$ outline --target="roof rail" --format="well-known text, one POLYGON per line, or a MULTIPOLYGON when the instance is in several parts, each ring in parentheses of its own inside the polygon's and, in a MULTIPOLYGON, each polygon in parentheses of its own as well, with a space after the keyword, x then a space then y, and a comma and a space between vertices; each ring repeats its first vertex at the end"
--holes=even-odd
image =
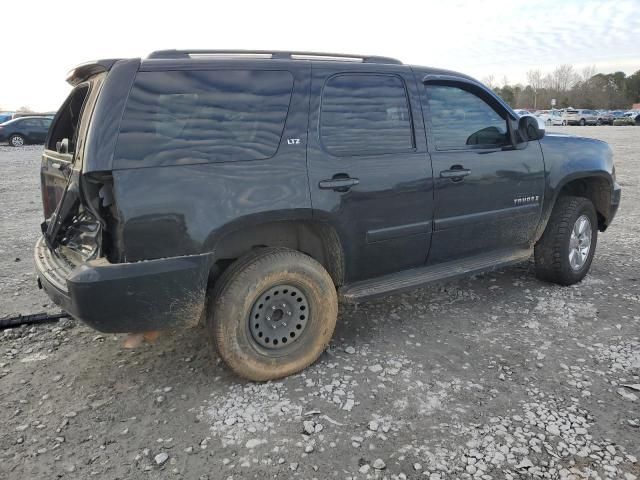
POLYGON ((250 50, 217 50, 198 49, 194 50, 160 50, 152 52, 147 58, 152 59, 176 59, 206 57, 229 58, 259 58, 282 59, 305 60, 336 61, 368 63, 395 64, 403 64, 400 60, 388 57, 378 56, 357 55, 295 51, 250 50))

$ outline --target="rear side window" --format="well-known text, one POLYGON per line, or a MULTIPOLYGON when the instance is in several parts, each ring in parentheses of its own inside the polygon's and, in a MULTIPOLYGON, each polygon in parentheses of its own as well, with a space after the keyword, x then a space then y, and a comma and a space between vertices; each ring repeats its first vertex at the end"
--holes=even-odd
POLYGON ((495 146, 504 145, 508 139, 508 131, 506 119, 491 106, 476 94, 456 86, 429 84, 427 88, 428 101, 432 132, 437 150, 461 149, 483 146, 495 146))
POLYGON ((365 74, 340 74, 329 79, 323 88, 320 124, 321 139, 324 146, 330 153, 340 156, 371 153, 375 154, 408 151, 414 148, 411 120, 406 90, 403 81, 395 75, 365 74))
POLYGON ((128 100, 121 125, 116 152, 116 167, 132 167, 265 159, 274 155, 279 145, 288 111, 293 85, 293 75, 286 71, 236 70, 218 70, 214 71, 187 71, 139 72, 128 100))

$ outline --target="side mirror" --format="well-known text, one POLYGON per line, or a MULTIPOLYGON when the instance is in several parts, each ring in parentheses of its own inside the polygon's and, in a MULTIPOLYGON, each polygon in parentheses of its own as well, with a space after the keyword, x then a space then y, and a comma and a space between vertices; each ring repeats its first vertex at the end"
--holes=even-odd
POLYGON ((66 154, 69 152, 69 142, 68 138, 64 138, 60 141, 56 142, 56 149, 57 153, 66 154))
POLYGON ((545 134, 545 128, 544 123, 539 118, 529 115, 525 115, 520 118, 518 124, 518 132, 521 142, 533 141, 542 139, 545 134))

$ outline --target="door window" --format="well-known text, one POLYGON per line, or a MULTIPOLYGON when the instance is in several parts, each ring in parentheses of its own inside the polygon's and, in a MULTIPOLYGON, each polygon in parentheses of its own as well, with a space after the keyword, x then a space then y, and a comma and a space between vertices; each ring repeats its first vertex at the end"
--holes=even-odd
POLYGON ((329 79, 323 88, 320 125, 321 139, 326 150, 337 156, 405 152, 414 149, 414 143, 407 95, 403 81, 398 76, 374 74, 340 74, 329 79))
POLYGON ((506 118, 477 95, 460 87, 448 85, 431 85, 427 86, 427 93, 432 132, 435 144, 436 150, 466 149, 480 146, 489 147, 500 146, 506 144, 508 140, 508 130, 506 118))

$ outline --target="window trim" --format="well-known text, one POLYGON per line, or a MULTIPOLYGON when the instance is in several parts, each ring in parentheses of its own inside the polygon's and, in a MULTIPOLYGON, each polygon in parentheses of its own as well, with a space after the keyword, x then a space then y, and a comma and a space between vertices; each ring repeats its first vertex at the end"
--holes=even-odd
POLYGON ((517 122, 517 117, 513 111, 496 95, 488 90, 484 86, 473 80, 452 75, 427 75, 423 78, 422 85, 423 89, 422 98, 422 102, 425 115, 425 126, 429 140, 428 145, 434 145, 429 150, 439 152, 482 151, 494 151, 503 149, 512 148, 516 143, 514 139, 515 131, 517 127, 513 122, 517 122), (476 96, 494 110, 499 116, 503 116, 507 126, 507 139, 503 145, 493 144, 467 145, 456 147, 439 148, 436 144, 433 132, 432 116, 429 102, 430 96, 428 88, 431 85, 448 86, 461 89, 470 93, 476 96))
POLYGON ((405 80, 401 75, 394 73, 373 72, 367 71, 363 72, 355 71, 343 71, 332 74, 326 78, 320 91, 320 100, 318 114, 317 134, 318 142, 322 151, 334 157, 340 158, 391 155, 414 153, 417 151, 417 145, 415 133, 414 116, 409 94, 405 80), (411 148, 399 150, 389 151, 373 150, 348 152, 340 153, 334 152, 324 144, 322 134, 322 126, 323 104, 325 96, 325 89, 328 83, 334 78, 341 76, 355 76, 371 76, 394 77, 399 79, 404 90, 407 109, 409 115, 411 143, 411 148))

